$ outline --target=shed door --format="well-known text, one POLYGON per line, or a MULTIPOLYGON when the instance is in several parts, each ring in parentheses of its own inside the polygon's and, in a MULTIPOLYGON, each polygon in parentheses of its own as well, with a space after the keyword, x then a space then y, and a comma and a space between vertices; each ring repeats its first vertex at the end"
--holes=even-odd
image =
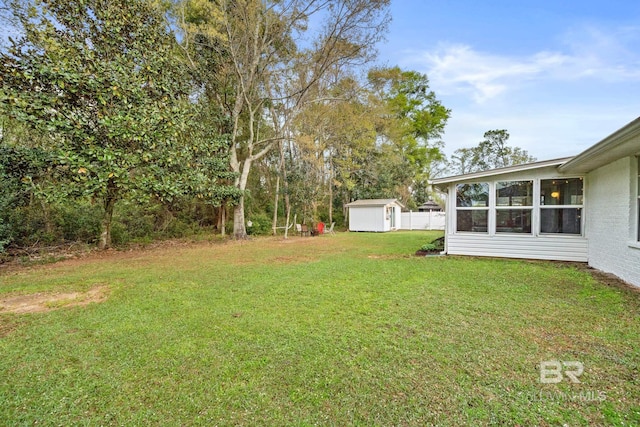
POLYGON ((391 229, 396 228, 396 220, 395 209, 393 206, 387 208, 390 212, 390 227, 393 228, 391 229))

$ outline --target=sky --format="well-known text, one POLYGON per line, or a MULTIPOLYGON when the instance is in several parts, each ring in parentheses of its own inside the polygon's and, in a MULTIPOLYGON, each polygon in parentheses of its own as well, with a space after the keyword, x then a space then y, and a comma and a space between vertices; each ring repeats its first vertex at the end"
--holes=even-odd
POLYGON ((426 74, 437 97, 452 112, 443 137, 446 155, 450 155, 458 148, 475 146, 482 140, 485 131, 504 128, 510 133, 509 145, 521 147, 540 161, 576 155, 640 116, 640 0, 553 0, 438 0, 391 0, 392 21, 386 42, 379 45, 379 63, 426 74))

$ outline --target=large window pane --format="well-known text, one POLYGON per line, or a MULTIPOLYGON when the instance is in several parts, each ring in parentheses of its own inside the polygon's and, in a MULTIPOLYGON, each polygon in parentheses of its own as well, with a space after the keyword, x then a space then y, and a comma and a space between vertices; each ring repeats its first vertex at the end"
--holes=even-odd
POLYGON ((582 178, 570 178, 568 179, 563 179, 541 180, 541 205, 583 205, 583 182, 582 178))
POLYGON ((457 210, 457 231, 468 232, 487 232, 488 228, 488 210, 457 210))
POLYGON ((541 233, 581 234, 581 224, 582 208, 549 208, 547 209, 541 209, 541 233))
POLYGON ((478 183, 474 184, 458 184, 456 187, 456 195, 457 201, 456 205, 459 207, 484 207, 488 206, 489 194, 489 187, 488 183, 478 183))
POLYGON ((506 182, 496 182, 496 206, 533 206, 533 181, 510 181, 506 182))
POLYGON ((531 233, 531 209, 500 209, 496 211, 496 232, 517 233, 531 233))

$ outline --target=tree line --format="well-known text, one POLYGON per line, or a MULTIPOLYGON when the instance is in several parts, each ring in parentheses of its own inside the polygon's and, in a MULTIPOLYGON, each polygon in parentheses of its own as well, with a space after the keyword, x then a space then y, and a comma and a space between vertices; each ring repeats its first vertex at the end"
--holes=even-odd
POLYGON ((412 207, 431 197, 427 179, 447 167, 441 137, 450 114, 430 88, 427 75, 397 67, 374 67, 375 46, 383 37, 390 21, 389 0, 196 0, 165 1, 141 0, 12 0, 3 14, 4 22, 16 31, 0 49, 0 251, 9 244, 24 245, 67 240, 84 240, 104 249, 129 237, 180 236, 208 227, 242 240, 249 233, 268 233, 296 222, 321 220, 340 223, 346 216, 343 205, 358 198, 397 197, 412 207))

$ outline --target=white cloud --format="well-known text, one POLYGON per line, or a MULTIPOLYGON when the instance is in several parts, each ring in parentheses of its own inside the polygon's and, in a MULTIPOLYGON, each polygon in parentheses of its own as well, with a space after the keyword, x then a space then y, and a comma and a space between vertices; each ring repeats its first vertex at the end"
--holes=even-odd
POLYGON ((529 58, 521 59, 474 51, 471 47, 463 45, 442 46, 435 52, 428 52, 423 54, 427 73, 433 85, 439 88, 442 93, 455 93, 466 92, 471 94, 475 102, 482 103, 491 98, 496 97, 527 80, 533 79, 567 62, 568 58, 558 54, 544 52, 536 54, 529 58))
POLYGON ((575 82, 581 79, 590 79, 596 82, 611 83, 630 81, 640 82, 640 57, 635 48, 640 40, 640 27, 627 27, 613 30, 605 30, 590 26, 584 26, 569 31, 561 37, 561 47, 556 49, 536 52, 526 56, 519 56, 478 51, 467 45, 461 44, 441 44, 436 50, 414 54, 411 62, 415 63, 425 70, 435 88, 442 94, 466 94, 476 103, 480 104, 530 85, 537 86, 546 82, 575 82))

